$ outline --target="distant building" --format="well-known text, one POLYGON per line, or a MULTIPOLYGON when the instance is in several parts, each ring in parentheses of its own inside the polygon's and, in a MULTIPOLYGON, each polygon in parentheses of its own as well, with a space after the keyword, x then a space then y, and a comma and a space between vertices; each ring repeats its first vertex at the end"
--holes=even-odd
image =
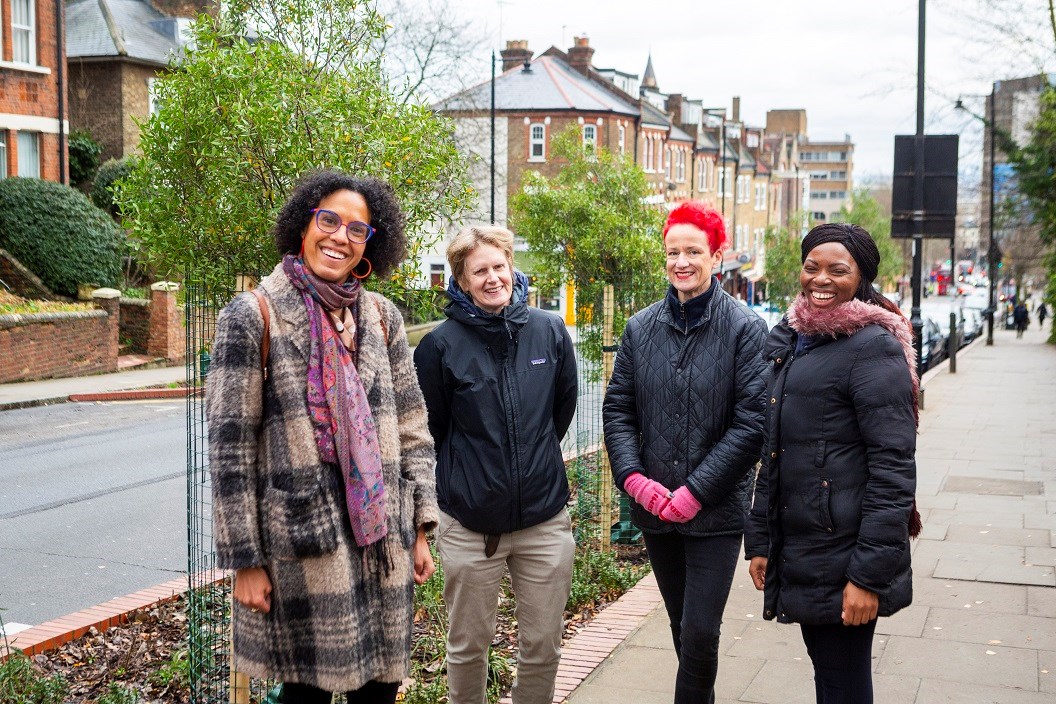
POLYGON ((68 152, 67 137, 69 130, 68 107, 65 96, 66 59, 62 34, 64 4, 60 2, 37 2, 33 0, 8 0, 0 10, 0 165, 0 178, 17 176, 42 178, 50 181, 68 182, 68 152))
POLYGON ((73 127, 86 130, 103 146, 102 159, 119 158, 133 153, 139 144, 140 124, 148 120, 157 107, 154 91, 154 81, 180 57, 187 42, 190 24, 197 14, 209 11, 214 5, 208 0, 71 0, 67 5, 67 42, 71 123, 73 127))

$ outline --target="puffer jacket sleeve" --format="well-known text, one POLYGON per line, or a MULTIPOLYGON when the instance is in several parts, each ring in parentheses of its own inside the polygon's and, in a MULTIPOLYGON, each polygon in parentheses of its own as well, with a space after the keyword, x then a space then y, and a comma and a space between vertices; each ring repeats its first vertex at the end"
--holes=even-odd
POLYGON ((218 568, 236 569, 263 565, 265 561, 258 512, 257 486, 258 482, 258 444, 262 426, 263 400, 263 376, 260 357, 263 319, 252 293, 239 296, 223 309, 217 319, 206 386, 206 410, 209 427, 209 461, 212 483, 213 533, 218 568))
POLYGON ((578 377, 574 350, 570 335, 562 322, 558 320, 555 324, 559 338, 561 365, 556 381, 554 408, 554 427, 559 440, 563 438, 567 432, 575 415, 578 392, 578 377))
POLYGON ((433 440, 429 432, 427 411, 410 352, 402 316, 392 302, 382 298, 384 302, 383 312, 388 332, 388 355, 390 363, 399 429, 400 442, 401 474, 405 480, 412 483, 413 487, 415 527, 431 530, 437 525, 439 514, 437 503, 434 467, 435 455, 433 440))
POLYGON ((603 419, 604 439, 615 483, 621 490, 628 476, 635 472, 643 472, 639 450, 638 402, 635 389, 635 360, 634 331, 640 327, 637 320, 632 319, 623 333, 618 351, 615 356, 613 372, 606 391, 603 406, 603 419))
POLYGON ((765 405, 764 401, 767 369, 761 355, 763 342, 767 333, 765 322, 756 315, 752 314, 741 327, 736 342, 734 390, 735 397, 732 421, 723 436, 687 478, 686 485, 704 507, 715 505, 724 500, 744 479, 746 471, 758 460, 763 434, 765 405))
POLYGON ((435 445, 435 451, 439 451, 447 435, 451 420, 450 403, 450 394, 444 380, 445 376, 442 356, 433 334, 429 332, 416 346, 414 354, 414 363, 417 373, 418 382, 424 397, 428 415, 428 427, 435 445))
POLYGON ((902 347, 891 335, 885 333, 869 341, 858 354, 850 372, 850 391, 868 460, 868 477, 862 502, 859 538, 845 574, 850 581, 870 591, 879 592, 889 585, 902 567, 904 553, 908 548, 908 526, 916 485, 915 447, 916 433, 910 373, 902 347))

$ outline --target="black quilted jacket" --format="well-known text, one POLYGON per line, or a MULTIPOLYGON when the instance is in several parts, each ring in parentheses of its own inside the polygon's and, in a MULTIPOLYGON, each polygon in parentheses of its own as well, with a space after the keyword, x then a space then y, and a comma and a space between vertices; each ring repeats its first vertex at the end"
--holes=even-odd
POLYGON ((760 353, 767 330, 762 318, 721 290, 713 278, 716 289, 703 316, 684 332, 675 320, 666 300, 653 304, 630 319, 622 337, 603 407, 605 441, 615 482, 622 489, 625 479, 635 470, 673 490, 685 484, 704 508, 686 524, 663 523, 632 500, 632 519, 643 531, 655 533, 677 531, 692 536, 736 534, 743 530, 752 473, 762 444, 766 369, 760 353))

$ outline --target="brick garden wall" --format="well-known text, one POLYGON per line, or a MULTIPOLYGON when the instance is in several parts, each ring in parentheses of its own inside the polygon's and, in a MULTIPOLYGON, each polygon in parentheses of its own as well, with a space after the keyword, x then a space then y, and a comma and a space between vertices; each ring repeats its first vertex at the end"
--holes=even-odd
POLYGON ((120 344, 130 344, 129 352, 137 354, 146 354, 148 349, 148 343, 150 331, 151 309, 151 301, 143 299, 120 298, 120 313, 119 340, 120 344))
POLYGON ((0 383, 50 378, 58 378, 113 371, 117 369, 117 346, 108 342, 113 335, 110 316, 105 310, 97 310, 67 313, 48 313, 0 316, 0 383))

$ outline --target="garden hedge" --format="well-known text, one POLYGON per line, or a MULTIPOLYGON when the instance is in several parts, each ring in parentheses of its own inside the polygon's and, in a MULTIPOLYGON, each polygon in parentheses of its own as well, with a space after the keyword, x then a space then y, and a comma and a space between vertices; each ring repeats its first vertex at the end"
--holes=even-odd
POLYGON ((0 246, 8 251, 36 275, 55 293, 70 296, 76 295, 78 284, 89 283, 101 286, 117 286, 119 282, 121 257, 125 244, 124 233, 105 212, 96 207, 79 191, 59 183, 29 178, 0 179, 0 246))
POLYGON ((120 159, 110 159, 100 165, 93 181, 90 193, 92 202, 98 207, 110 213, 113 217, 118 218, 119 210, 115 200, 113 188, 117 181, 126 177, 135 165, 131 157, 124 157, 120 159))

